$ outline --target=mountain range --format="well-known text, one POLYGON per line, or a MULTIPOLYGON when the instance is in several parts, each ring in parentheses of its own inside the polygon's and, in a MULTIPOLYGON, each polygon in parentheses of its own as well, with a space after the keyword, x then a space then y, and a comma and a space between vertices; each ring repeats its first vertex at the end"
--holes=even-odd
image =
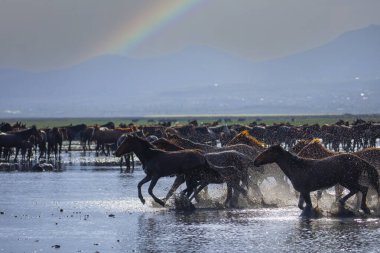
POLYGON ((133 59, 123 56, 109 55, 97 57, 73 66, 57 70, 35 73, 12 69, 0 69, 0 117, 93 117, 138 116, 158 114, 262 114, 371 113, 380 113, 380 104, 378 99, 380 94, 380 26, 372 25, 365 28, 347 32, 317 48, 276 59, 255 63, 217 49, 201 46, 195 46, 170 54, 144 59, 133 59))

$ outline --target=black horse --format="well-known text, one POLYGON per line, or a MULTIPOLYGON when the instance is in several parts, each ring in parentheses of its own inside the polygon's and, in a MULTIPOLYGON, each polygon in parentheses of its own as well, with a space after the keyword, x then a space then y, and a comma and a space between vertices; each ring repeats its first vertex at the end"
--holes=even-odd
MULTIPOLYGON (((195 150, 185 150, 169 152, 163 150, 157 149, 147 141, 137 136, 127 136, 125 139, 117 149, 115 153, 117 157, 127 153, 134 152, 142 163, 145 174, 146 172, 146 177, 139 182, 138 187, 138 195, 143 205, 145 201, 141 193, 141 188, 144 183, 151 181, 148 191, 155 201, 164 207, 165 203, 153 194, 153 190, 159 178, 168 176, 181 175, 185 175, 185 177, 191 180, 198 180, 199 178, 203 179, 210 175, 215 175, 214 167, 211 167, 205 157, 199 152, 195 150)), ((230 180, 228 181, 232 184, 236 183, 230 180)), ((241 187, 238 185, 234 185, 234 187, 241 187)))
POLYGON ((280 145, 276 145, 269 148, 258 156, 254 161, 255 166, 260 166, 269 163, 277 163, 290 180, 295 190, 301 193, 299 205, 299 209, 304 209, 301 201, 305 200, 307 210, 312 210, 312 204, 310 196, 310 192, 331 187, 337 184, 341 185, 349 190, 348 194, 338 201, 343 206, 349 197, 360 191, 363 195, 361 205, 361 209, 366 213, 371 213, 366 204, 366 197, 368 189, 368 184, 373 186, 379 195, 378 171, 372 165, 360 158, 354 155, 348 154, 342 154, 322 159, 310 159, 302 158, 285 150, 280 145))

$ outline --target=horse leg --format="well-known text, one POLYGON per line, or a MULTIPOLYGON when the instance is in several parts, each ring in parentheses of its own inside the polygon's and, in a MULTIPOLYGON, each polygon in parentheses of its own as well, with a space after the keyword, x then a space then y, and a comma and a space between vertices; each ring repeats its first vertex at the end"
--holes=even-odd
POLYGON ((300 194, 298 203, 298 207, 302 210, 304 209, 304 205, 303 207, 304 203, 304 199, 302 195, 303 194, 300 194))
MULTIPOLYGON (((250 205, 254 205, 254 202, 250 199, 248 195, 248 191, 244 189, 244 188, 240 186, 239 182, 241 181, 239 180, 235 181, 237 182, 232 182, 228 184, 227 185, 229 188, 229 184, 231 185, 234 191, 233 199, 236 203, 238 199, 240 193, 244 196, 247 201, 248 204, 250 205)), ((263 197, 262 199, 262 203, 265 204, 263 197)))
MULTIPOLYGON (((249 183, 250 187, 253 191, 256 194, 254 195, 258 195, 259 199, 260 197, 262 201, 264 204, 264 197, 258 185, 257 179, 255 183, 252 179, 249 179, 249 183)), ((248 190, 248 187, 247 188, 248 190)))
POLYGON ((356 189, 351 189, 353 188, 349 189, 350 191, 347 195, 340 199, 339 202, 341 206, 344 206, 346 201, 360 190, 356 189))
POLYGON ((149 175, 148 175, 142 179, 138 184, 138 196, 140 200, 144 205, 145 203, 145 201, 142 195, 141 190, 142 185, 151 180, 151 176, 149 175))
POLYGON ((343 187, 341 185, 337 184, 334 188, 335 188, 335 194, 336 196, 335 197, 337 203, 342 196, 343 192, 343 187))
POLYGON ((203 182, 196 190, 193 194, 189 199, 190 199, 190 201, 195 198, 196 198, 200 191, 202 191, 208 184, 208 182, 203 182))
POLYGON ((52 145, 48 144, 47 151, 47 160, 51 159, 50 158, 51 146, 52 145))
POLYGON ((224 204, 225 207, 231 207, 233 205, 232 200, 232 187, 229 185, 227 185, 227 196, 225 201, 224 204))
POLYGON ((55 160, 57 160, 57 156, 58 148, 56 144, 54 146, 54 156, 55 160))
POLYGON ((175 180, 171 188, 164 199, 161 200, 164 202, 166 202, 173 194, 180 185, 185 182, 185 178, 184 175, 178 175, 175 180))
POLYGON ((311 201, 310 192, 301 192, 302 197, 306 204, 306 210, 312 210, 312 203, 311 201))
POLYGON ((197 187, 201 184, 196 181, 197 180, 192 180, 192 178, 191 177, 186 179, 186 189, 185 189, 180 193, 184 195, 186 194, 186 197, 189 198, 190 198, 191 194, 193 194, 197 189, 197 187))
POLYGON ((154 176, 156 177, 153 177, 150 184, 148 189, 148 193, 152 196, 154 200, 162 206, 165 206, 165 203, 154 195, 153 193, 153 189, 155 186, 159 178, 160 177, 154 176))
POLYGON ((125 158, 125 156, 122 156, 120 158, 120 173, 124 172, 123 171, 123 157, 125 158))
POLYGON ((135 169, 134 162, 134 153, 130 153, 130 157, 132 165, 132 174, 134 171, 134 167, 135 169))
POLYGON ((356 201, 355 206, 355 210, 359 210, 360 206, 361 206, 362 198, 362 194, 361 192, 357 192, 355 195, 355 203, 356 201))
POLYGON ((16 150, 16 152, 14 160, 16 163, 17 159, 17 158, 20 148, 17 147, 16 150))
POLYGON ((257 184, 252 184, 251 187, 253 190, 258 196, 262 201, 262 203, 266 203, 264 201, 264 196, 259 187, 257 184))
POLYGON ((361 208, 365 214, 370 214, 370 210, 367 205, 366 202, 366 198, 368 191, 368 187, 361 186, 360 189, 361 194, 362 192, 361 207, 361 208))
POLYGON ((127 154, 123 157, 125 157, 126 166, 126 170, 129 172, 131 172, 130 159, 130 154, 127 154))

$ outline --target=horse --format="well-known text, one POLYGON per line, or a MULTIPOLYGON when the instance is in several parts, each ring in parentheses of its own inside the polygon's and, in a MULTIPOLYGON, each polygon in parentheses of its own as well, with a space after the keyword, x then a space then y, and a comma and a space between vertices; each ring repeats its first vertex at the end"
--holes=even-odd
POLYGON ((305 208, 300 204, 301 200, 305 201, 307 210, 312 210, 312 204, 310 196, 310 192, 331 187, 337 184, 341 185, 349 190, 348 194, 338 201, 343 207, 348 198, 360 191, 363 195, 361 203, 361 209, 367 214, 371 213, 366 204, 366 197, 368 189, 367 183, 375 188, 379 196, 380 192, 378 179, 379 177, 377 169, 364 160, 352 154, 341 154, 322 159, 306 159, 293 154, 285 150, 280 145, 274 145, 269 148, 258 156, 254 162, 255 166, 259 166, 270 163, 277 163, 290 180, 295 190, 301 193, 298 207, 302 210, 305 208))
POLYGON ((81 136, 80 137, 82 145, 82 146, 84 153, 87 149, 87 147, 90 152, 91 150, 91 143, 93 139, 92 136, 93 138, 94 127, 87 127, 86 129, 81 132, 81 136))
MULTIPOLYGON (((130 172, 133 173, 134 171, 134 159, 133 152, 125 154, 124 155, 124 159, 126 163, 126 172, 130 172), (132 170, 131 167, 131 161, 132 163, 132 170)), ((116 145, 118 148, 127 137, 127 136, 125 133, 118 138, 116 145)), ((122 169, 123 157, 121 157, 120 165, 120 169, 122 173, 122 169)))
MULTIPOLYGON (((159 178, 168 176, 181 175, 185 175, 186 179, 196 180, 203 179, 212 174, 215 175, 215 166, 210 166, 210 165, 204 155, 197 151, 193 150, 183 150, 171 152, 157 149, 147 141, 140 137, 128 135, 115 152, 115 156, 119 157, 124 154, 134 152, 142 163, 144 172, 147 174, 138 184, 138 196, 143 205, 145 202, 141 192, 141 186, 147 182, 151 181, 148 190, 148 192, 156 202, 163 206, 166 204, 153 194, 153 190, 159 178)), ((236 188, 241 187, 231 180, 228 180, 228 177, 223 176, 226 182, 226 180, 236 188)))
POLYGON ((0 136, 0 148, 4 147, 4 149, 9 149, 14 147, 16 148, 16 152, 14 160, 16 161, 20 149, 24 147, 25 147, 25 141, 29 141, 28 140, 33 134, 37 139, 39 135, 38 129, 35 126, 31 127, 31 128, 14 132, 1 133, 0 136))
MULTIPOLYGON (((212 164, 221 167, 234 167, 237 169, 240 176, 240 180, 247 189, 248 190, 250 186, 254 189, 256 194, 258 195, 262 202, 264 202, 263 195, 260 190, 256 182, 253 181, 255 176, 257 176, 256 172, 262 173, 262 168, 255 170, 253 164, 253 160, 247 156, 237 151, 233 150, 228 150, 224 151, 207 153, 203 153, 207 160, 212 164), (252 178, 250 178, 251 174, 249 169, 254 169, 253 173, 252 178)), ((151 143, 158 148, 168 151, 173 151, 184 150, 184 148, 176 145, 165 139, 161 138, 151 143)), ((177 176, 177 177, 171 188, 168 193, 164 199, 165 202, 170 198, 175 191, 185 180, 182 176, 177 176)), ((231 193, 232 187, 227 187, 228 191, 227 194, 231 193)), ((201 191, 198 188, 197 192, 201 191)), ((239 190, 234 192, 239 193, 239 190)), ((200 186, 201 188, 205 187, 200 186)), ((193 194, 196 195, 197 193, 193 194)))
MULTIPOLYGON (((268 145, 265 143, 259 140, 251 135, 248 130, 244 130, 238 134, 231 140, 227 143, 225 147, 236 147, 236 145, 240 145, 242 144, 247 145, 251 147, 257 151, 259 153, 263 152, 266 148, 268 145)), ((263 176, 265 176, 260 179, 263 180, 267 177, 273 177, 278 185, 279 185, 284 188, 289 188, 289 184, 286 181, 285 175, 282 172, 278 167, 278 166, 274 164, 270 164, 268 165, 263 166, 263 176)))
POLYGON ((46 137, 47 139, 47 158, 49 161, 51 152, 54 152, 54 158, 57 159, 57 153, 62 149, 58 148, 61 147, 63 139, 62 135, 57 127, 48 130, 46 137))
POLYGON ((107 155, 111 154, 109 150, 110 146, 116 146, 118 141, 119 137, 126 133, 130 133, 134 130, 130 128, 122 129, 109 129, 105 127, 101 127, 95 126, 93 130, 92 139, 92 140, 96 141, 97 145, 96 146, 96 151, 97 153, 101 147, 101 149, 103 154, 107 155), (107 148, 107 153, 105 150, 106 146, 107 148))
POLYGON ((12 131, 12 127, 9 123, 3 122, 0 124, 0 132, 7 132, 12 131))
POLYGON ((80 124, 72 126, 72 125, 65 127, 66 131, 67 141, 68 139, 69 143, 68 151, 71 151, 71 144, 74 139, 80 139, 80 137, 82 133, 87 127, 85 124, 80 124))
POLYGON ((38 141, 37 139, 36 145, 38 146, 39 152, 39 157, 37 158, 41 159, 42 157, 46 157, 47 149, 46 145, 47 143, 47 134, 45 130, 40 129, 39 131, 39 135, 40 137, 38 141))
MULTIPOLYGON (((318 139, 314 139, 299 152, 298 155, 299 156, 306 158, 320 159, 336 155, 340 153, 329 150, 324 147, 320 143, 318 139)), ((367 148, 362 150, 352 153, 353 154, 368 162, 376 168, 379 173, 380 169, 380 148, 367 148)), ((338 198, 342 193, 342 188, 338 185, 335 187, 336 197, 338 198)), ((318 194, 321 196, 321 193, 318 194)))

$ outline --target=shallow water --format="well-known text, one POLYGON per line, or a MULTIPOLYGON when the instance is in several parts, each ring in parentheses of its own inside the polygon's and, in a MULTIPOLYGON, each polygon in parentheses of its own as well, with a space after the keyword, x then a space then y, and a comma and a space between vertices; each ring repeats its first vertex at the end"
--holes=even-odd
MULTIPOLYGON (((379 252, 378 240, 380 235, 379 218, 364 219, 360 218, 349 218, 343 219, 325 218, 308 220, 299 217, 300 211, 295 207, 296 199, 290 207, 245 209, 198 209, 193 212, 176 211, 171 208, 159 208, 153 205, 147 191, 148 184, 144 185, 142 193, 147 201, 147 205, 142 205, 137 197, 137 183, 145 176, 140 167, 131 175, 120 173, 118 166, 101 166, 101 161, 108 162, 115 158, 99 158, 98 166, 84 165, 83 159, 97 159, 92 155, 82 156, 80 152, 73 152, 70 158, 68 154, 63 155, 62 171, 37 173, 27 172, 0 172, 0 211, 5 214, 0 214, 0 252, 134 252, 152 251, 157 252, 189 251, 194 252, 293 252, 297 251, 322 252, 352 251, 357 252, 379 252), (51 247, 59 244, 58 250, 51 247)), ((163 197, 173 181, 173 178, 162 178, 158 183, 154 192, 159 197, 163 197)), ((213 188, 215 193, 222 188, 213 188)))

